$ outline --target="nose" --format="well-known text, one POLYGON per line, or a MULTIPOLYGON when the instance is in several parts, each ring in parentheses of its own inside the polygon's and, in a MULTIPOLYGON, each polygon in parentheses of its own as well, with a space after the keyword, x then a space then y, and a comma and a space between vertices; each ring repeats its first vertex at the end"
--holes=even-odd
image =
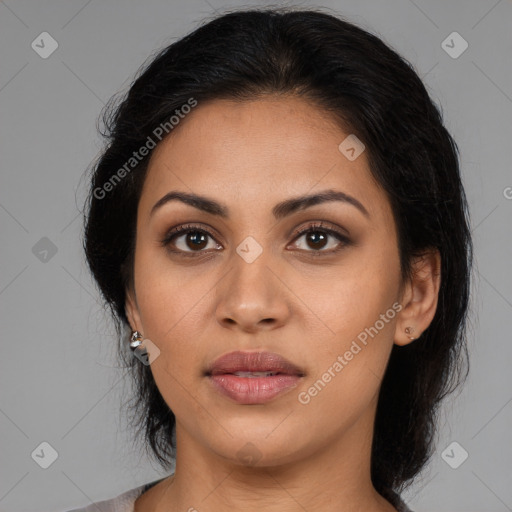
POLYGON ((278 277, 279 272, 272 268, 272 263, 264 251, 257 259, 249 263, 235 253, 233 259, 233 266, 226 276, 219 283, 217 290, 217 303, 216 312, 217 320, 223 327, 252 333, 262 330, 270 330, 281 327, 287 323, 291 313, 290 292, 278 277))

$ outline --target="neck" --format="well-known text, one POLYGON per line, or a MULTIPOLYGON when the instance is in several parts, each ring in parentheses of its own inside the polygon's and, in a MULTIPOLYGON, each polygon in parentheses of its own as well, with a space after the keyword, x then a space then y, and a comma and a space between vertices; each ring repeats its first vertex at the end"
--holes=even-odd
POLYGON ((174 475, 164 480, 137 500, 135 512, 153 512, 190 511, 219 512, 227 510, 264 510, 270 512, 341 512, 396 512, 395 508, 376 492, 371 482, 370 471, 371 443, 373 423, 371 417, 366 425, 356 424, 340 438, 323 444, 326 448, 322 450, 312 449, 312 453, 283 463, 261 467, 241 465, 222 457, 194 441, 178 422, 176 429, 177 450, 176 469, 174 475), (361 435, 364 426, 366 435, 361 435))

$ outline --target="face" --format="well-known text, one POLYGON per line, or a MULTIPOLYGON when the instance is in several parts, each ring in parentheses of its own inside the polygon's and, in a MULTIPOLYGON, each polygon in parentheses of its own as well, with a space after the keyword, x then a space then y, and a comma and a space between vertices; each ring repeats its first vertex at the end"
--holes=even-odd
POLYGON ((365 152, 350 160, 338 147, 348 135, 324 113, 300 98, 261 99, 239 103, 223 100, 198 105, 153 152, 138 207, 133 289, 128 293, 127 310, 131 325, 161 351, 150 367, 159 390, 176 417, 178 444, 185 438, 199 450, 241 464, 252 456, 254 463, 272 465, 294 461, 349 440, 355 430, 366 436, 373 420, 380 383, 393 344, 400 305, 400 270, 396 228, 387 196, 371 177, 365 152), (295 366, 287 369, 274 357, 259 359, 260 365, 277 366, 284 375, 270 376, 226 375, 254 363, 254 359, 232 359, 218 366, 219 374, 215 378, 207 373, 215 359, 237 350, 247 354, 266 352, 277 354, 295 366), (176 192, 208 198, 208 212, 167 195, 176 192), (293 203, 296 198, 329 192, 334 192, 330 200, 293 203))

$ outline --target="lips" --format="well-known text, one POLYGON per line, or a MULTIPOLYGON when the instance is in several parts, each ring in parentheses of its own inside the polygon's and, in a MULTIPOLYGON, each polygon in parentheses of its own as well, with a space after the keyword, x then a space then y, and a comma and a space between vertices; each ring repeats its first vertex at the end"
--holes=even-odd
POLYGON ((303 370, 278 354, 269 352, 239 352, 227 353, 213 362, 205 373, 214 390, 226 397, 239 404, 248 405, 262 404, 271 400, 297 386, 305 374, 303 370))
POLYGON ((289 375, 293 375, 303 377, 304 371, 277 353, 267 352, 248 352, 236 351, 224 355, 215 360, 208 368, 206 372, 207 375, 233 374, 241 372, 246 374, 248 373, 259 372, 289 375))

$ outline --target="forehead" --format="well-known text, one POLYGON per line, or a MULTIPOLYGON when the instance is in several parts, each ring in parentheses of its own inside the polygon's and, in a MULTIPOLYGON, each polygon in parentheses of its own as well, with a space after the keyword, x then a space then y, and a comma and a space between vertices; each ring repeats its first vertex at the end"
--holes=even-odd
POLYGON ((359 199, 373 215, 390 215, 389 205, 384 192, 371 176, 365 151, 351 162, 338 147, 351 134, 342 129, 334 119, 316 106, 299 97, 270 97, 247 101, 217 100, 197 105, 155 149, 150 160, 140 206, 147 209, 163 195, 171 190, 180 190, 224 199, 225 202, 242 203, 246 207, 260 209, 272 205, 289 196, 295 196, 329 188, 340 190, 359 199))

